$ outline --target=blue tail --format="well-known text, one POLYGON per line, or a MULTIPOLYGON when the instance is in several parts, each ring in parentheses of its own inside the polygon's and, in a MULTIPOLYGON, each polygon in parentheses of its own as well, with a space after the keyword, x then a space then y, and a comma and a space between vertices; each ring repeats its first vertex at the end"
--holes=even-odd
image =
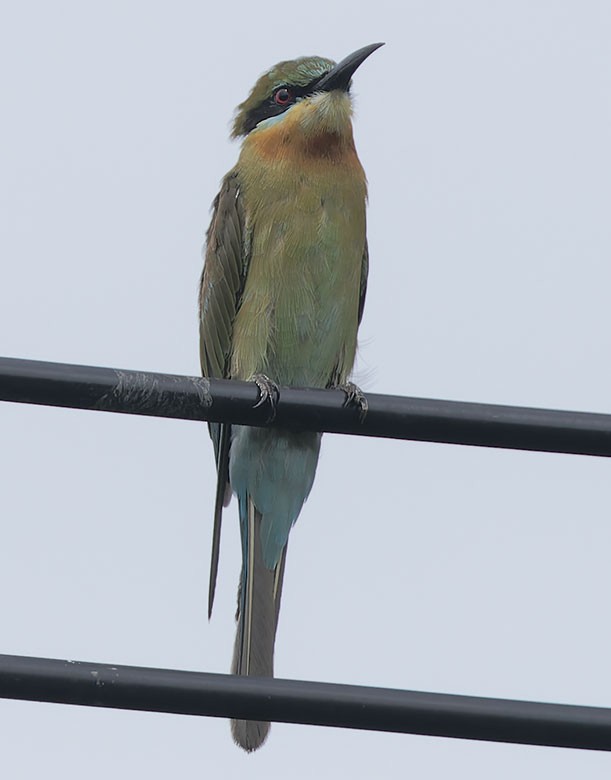
MULTIPOLYGON (((238 497, 242 546, 242 570, 238 595, 238 623, 232 670, 235 674, 272 677, 273 672, 274 645, 281 599, 285 561, 289 533, 312 487, 319 453, 321 434, 306 432, 284 432, 235 426, 232 430, 230 461, 230 482, 238 497)), ((237 720, 231 722, 234 740, 247 751, 255 750, 263 743, 269 730, 269 723, 237 720)))

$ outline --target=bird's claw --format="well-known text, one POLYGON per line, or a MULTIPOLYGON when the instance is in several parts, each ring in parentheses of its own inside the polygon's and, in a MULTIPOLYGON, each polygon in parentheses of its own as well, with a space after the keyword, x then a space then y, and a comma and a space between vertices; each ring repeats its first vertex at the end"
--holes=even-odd
POLYGON ((263 374, 257 374, 252 377, 252 381, 256 384, 259 391, 259 399, 253 408, 258 408, 264 405, 269 405, 269 415, 266 422, 271 422, 275 418, 277 405, 279 398, 279 391, 278 387, 270 378, 263 374))
POLYGON ((339 387, 345 393, 346 397, 344 402, 344 406, 354 406, 358 408, 359 416, 359 421, 363 423, 368 411, 368 402, 366 397, 362 390, 355 384, 349 381, 339 387))

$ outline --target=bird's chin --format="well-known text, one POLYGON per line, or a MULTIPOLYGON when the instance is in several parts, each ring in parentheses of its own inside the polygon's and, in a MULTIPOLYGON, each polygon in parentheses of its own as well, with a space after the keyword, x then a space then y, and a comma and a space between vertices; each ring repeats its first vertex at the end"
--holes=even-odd
POLYGON ((348 93, 340 90, 332 90, 334 91, 317 93, 304 102, 299 124, 306 135, 317 135, 323 133, 329 133, 342 135, 351 133, 352 102, 348 93))

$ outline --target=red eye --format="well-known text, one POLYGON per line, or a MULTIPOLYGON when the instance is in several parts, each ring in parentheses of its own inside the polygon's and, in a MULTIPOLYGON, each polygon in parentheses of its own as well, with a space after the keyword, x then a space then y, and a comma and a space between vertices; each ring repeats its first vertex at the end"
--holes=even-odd
POLYGON ((293 95, 291 91, 285 87, 280 87, 274 94, 274 100, 277 105, 284 106, 288 105, 292 101, 293 95))

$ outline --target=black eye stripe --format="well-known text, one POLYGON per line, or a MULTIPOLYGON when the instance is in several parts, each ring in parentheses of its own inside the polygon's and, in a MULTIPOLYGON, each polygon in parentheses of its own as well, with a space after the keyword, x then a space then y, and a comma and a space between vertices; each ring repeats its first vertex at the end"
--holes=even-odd
POLYGON ((287 84, 276 86, 270 96, 248 113, 244 122, 243 129, 246 134, 250 132, 262 121, 268 118, 282 114, 298 101, 298 99, 309 96, 316 91, 316 86, 325 74, 322 74, 305 86, 287 84), (280 89, 287 89, 291 94, 292 99, 285 104, 278 104, 275 100, 275 96, 280 89))

